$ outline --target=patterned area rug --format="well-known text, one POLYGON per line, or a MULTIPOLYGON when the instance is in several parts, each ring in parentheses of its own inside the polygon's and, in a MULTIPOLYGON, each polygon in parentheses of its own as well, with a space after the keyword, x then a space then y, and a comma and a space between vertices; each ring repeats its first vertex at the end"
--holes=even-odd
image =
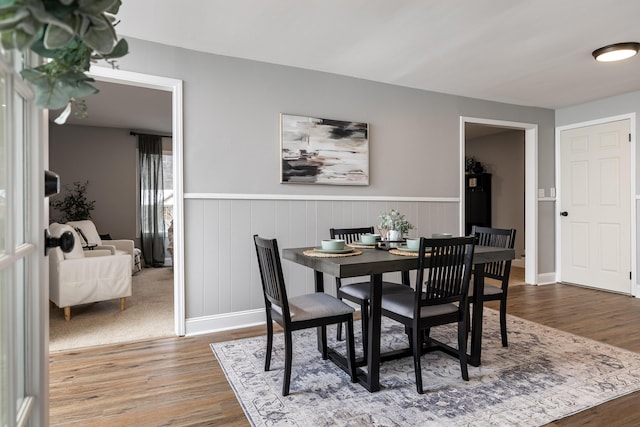
MULTIPOLYGON (((283 373, 283 334, 275 334, 271 371, 264 372, 265 336, 211 344, 211 348, 219 361, 251 424, 255 426, 449 426, 534 426, 548 423, 640 389, 640 354, 570 334, 511 316, 508 321, 510 347, 504 349, 501 344, 497 311, 485 308, 482 367, 469 367, 470 382, 462 381, 458 360, 439 352, 423 355, 422 365, 425 394, 416 393, 412 358, 383 363, 380 375, 382 390, 371 394, 359 385, 350 383, 347 375, 330 361, 323 361, 317 351, 315 330, 295 331, 291 392, 286 398, 281 396, 283 373)), ((408 344, 401 325, 386 319, 383 323, 382 350, 405 348, 408 344)), ((454 326, 433 328, 432 337, 451 344, 456 335, 454 326)), ((329 339, 329 346, 345 353, 344 343, 329 339)), ((329 337, 335 338, 335 330, 330 330, 329 337)))

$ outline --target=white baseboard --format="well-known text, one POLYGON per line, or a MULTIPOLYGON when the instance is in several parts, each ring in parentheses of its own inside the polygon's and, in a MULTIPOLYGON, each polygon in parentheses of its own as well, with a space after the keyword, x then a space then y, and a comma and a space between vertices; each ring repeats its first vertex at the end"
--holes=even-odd
POLYGON ((537 284, 540 285, 553 284, 557 283, 557 276, 555 272, 551 272, 549 273, 539 274, 537 280, 537 284))
POLYGON ((242 328, 266 324, 265 309, 256 309, 239 312, 229 313, 218 315, 186 319, 186 336, 198 335, 202 334, 242 328))
POLYGON ((513 259, 511 265, 514 267, 525 268, 525 258, 521 258, 517 259, 513 259))
MULTIPOLYGON (((249 327, 261 325, 265 324, 266 320, 265 309, 261 309, 249 310, 240 312, 228 313, 217 315, 186 319, 186 336, 191 336, 249 327)), ((351 305, 359 312, 359 306, 349 301, 344 302, 351 305)))

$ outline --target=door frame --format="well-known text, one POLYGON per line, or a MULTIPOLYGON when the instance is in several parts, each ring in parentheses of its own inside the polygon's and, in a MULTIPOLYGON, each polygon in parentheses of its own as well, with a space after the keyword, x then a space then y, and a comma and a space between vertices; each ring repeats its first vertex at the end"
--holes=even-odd
POLYGON ((636 112, 607 117, 556 127, 555 136, 555 153, 556 163, 555 167, 556 191, 556 195, 557 199, 555 212, 556 218, 555 238, 556 246, 556 282, 562 282, 562 266, 561 262, 562 248, 561 233, 562 221, 557 220, 560 214, 562 197, 561 186, 561 170, 560 172, 561 160, 560 154, 561 134, 563 131, 624 120, 629 120, 629 129, 631 136, 630 145, 630 157, 629 155, 631 181, 630 190, 630 219, 631 241, 630 245, 631 267, 632 277, 630 281, 630 294, 635 297, 640 296, 640 290, 637 282, 636 235, 636 178, 636 112))
POLYGON ((183 179, 183 84, 182 80, 98 66, 92 66, 88 75, 100 81, 172 92, 172 141, 173 159, 174 223, 174 257, 174 263, 173 267, 174 275, 174 327, 176 335, 184 336, 186 332, 184 252, 184 202, 183 179))
POLYGON ((538 175, 538 128, 537 124, 461 116, 460 121, 460 180, 460 233, 464 235, 464 219, 465 205, 464 201, 465 187, 464 177, 465 173, 465 123, 481 124, 519 130, 524 130, 525 134, 525 249, 526 253, 525 260, 525 283, 534 285, 538 283, 538 206, 537 199, 538 175))

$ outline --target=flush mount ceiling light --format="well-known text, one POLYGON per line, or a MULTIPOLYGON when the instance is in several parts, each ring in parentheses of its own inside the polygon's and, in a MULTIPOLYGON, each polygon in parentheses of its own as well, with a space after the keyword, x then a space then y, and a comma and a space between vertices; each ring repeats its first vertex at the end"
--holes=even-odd
POLYGON ((634 42, 627 42, 623 43, 617 43, 602 47, 592 52, 592 54, 596 61, 603 62, 609 62, 623 60, 631 57, 637 54, 640 49, 640 43, 634 42))

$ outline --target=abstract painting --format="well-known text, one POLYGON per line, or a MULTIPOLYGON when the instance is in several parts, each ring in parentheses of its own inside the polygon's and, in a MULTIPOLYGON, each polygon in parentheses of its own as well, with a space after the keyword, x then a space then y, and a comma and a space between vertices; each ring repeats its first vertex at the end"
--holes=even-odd
POLYGON ((317 118, 285 114, 281 114, 281 183, 323 184, 342 185, 369 185, 369 152, 368 123, 363 123, 317 118))

